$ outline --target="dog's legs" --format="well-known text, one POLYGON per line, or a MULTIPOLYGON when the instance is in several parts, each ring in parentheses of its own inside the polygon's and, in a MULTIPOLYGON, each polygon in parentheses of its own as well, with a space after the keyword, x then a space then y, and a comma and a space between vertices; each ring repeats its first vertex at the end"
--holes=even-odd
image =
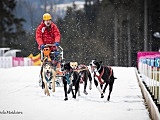
POLYGON ((53 79, 52 82, 52 92, 55 92, 55 78, 51 78, 53 79))
POLYGON ((76 87, 74 82, 73 81, 71 85, 69 85, 69 91, 73 92, 72 93, 72 97, 75 98, 76 98, 75 93, 76 93, 75 90, 76 92, 76 87))
POLYGON ((103 84, 100 84, 100 88, 103 89, 103 84))
POLYGON ((74 98, 76 98, 76 96, 75 96, 73 88, 72 89, 73 85, 71 88, 72 96, 74 98))
POLYGON ((52 76, 53 74, 52 79, 52 92, 55 92, 55 83, 56 77, 56 73, 53 69, 52 71, 52 76))
POLYGON ((43 67, 41 67, 40 74, 40 75, 42 79, 42 89, 44 89, 45 88, 43 80, 43 76, 42 71, 43 73, 43 67))
POLYGON ((51 96, 50 95, 48 88, 47 81, 46 81, 44 76, 45 76, 43 72, 42 76, 43 75, 44 88, 44 90, 45 96, 47 93, 47 96, 51 96))
POLYGON ((96 87, 101 94, 101 98, 105 97, 104 96, 101 88, 100 87, 100 86, 96 79, 94 79, 94 82, 96 87))
POLYGON ((85 79, 84 84, 84 89, 83 93, 87 95, 88 94, 86 90, 87 85, 87 81, 85 79))
POLYGON ((86 90, 88 77, 87 71, 84 71, 83 75, 84 73, 84 90, 83 92, 86 96, 88 94, 86 90))
POLYGON ((43 80, 42 81, 42 89, 44 89, 45 88, 43 80))
MULTIPOLYGON (((75 93, 77 92, 74 93, 75 90, 76 92, 76 84, 77 74, 78 73, 74 72, 72 73, 72 77, 73 77, 71 81, 72 81, 70 87, 70 89, 72 93, 72 97, 75 98, 76 98, 75 93), (73 89, 74 89, 74 90, 73 91, 73 89)), ((78 83, 78 85, 79 85, 79 84, 78 83)))
POLYGON ((92 88, 92 81, 90 81, 89 89, 91 90, 92 88))
POLYGON ((90 83, 89 89, 91 90, 92 88, 92 77, 90 72, 88 70, 88 76, 90 83))
MULTIPOLYGON (((107 87, 109 83, 110 84, 112 80, 111 80, 113 77, 113 73, 110 78, 107 78, 105 83, 106 83, 103 90, 103 92, 104 94, 107 87)), ((114 79, 113 78, 113 80, 114 80, 114 79)))
POLYGON ((103 91, 104 94, 105 92, 105 91, 108 85, 108 80, 105 84, 103 91))
POLYGON ((45 89, 44 90, 45 96, 47 93, 47 96, 50 96, 49 90, 48 89, 47 82, 44 82, 45 89))
POLYGON ((72 88, 72 84, 70 84, 67 92, 69 94, 71 92, 72 88))
POLYGON ((109 85, 109 94, 107 98, 108 102, 110 99, 110 95, 112 91, 113 85, 109 85))
POLYGON ((69 82, 70 80, 68 91, 67 93, 69 94, 71 92, 73 84, 73 81, 74 77, 72 72, 69 79, 69 82))
POLYGON ((109 94, 107 100, 109 101, 110 100, 110 96, 113 88, 114 78, 115 77, 112 77, 110 82, 109 85, 109 94))
POLYGON ((79 97, 80 95, 80 85, 79 83, 78 95, 79 97))
POLYGON ((64 88, 65 96, 65 100, 64 98, 65 101, 68 100, 67 91, 67 82, 65 77, 61 78, 63 79, 64 88))
POLYGON ((80 77, 79 75, 79 79, 78 77, 75 84, 75 93, 74 97, 76 100, 76 95, 79 90, 80 77))

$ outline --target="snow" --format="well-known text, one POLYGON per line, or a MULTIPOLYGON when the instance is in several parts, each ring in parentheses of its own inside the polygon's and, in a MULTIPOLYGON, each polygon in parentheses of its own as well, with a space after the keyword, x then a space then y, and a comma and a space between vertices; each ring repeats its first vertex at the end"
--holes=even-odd
POLYGON ((80 88, 81 96, 77 96, 77 100, 72 98, 71 94, 68 95, 70 100, 64 102, 64 94, 63 87, 56 87, 56 92, 51 94, 51 96, 45 96, 44 91, 40 88, 38 84, 40 67, 38 66, 27 66, 25 67, 17 67, 5 69, 0 68, 0 120, 29 120, 33 119, 40 120, 57 120, 55 119, 62 120, 74 120, 72 119, 81 120, 100 120, 104 119, 113 120, 150 120, 149 113, 145 106, 144 100, 136 78, 135 72, 135 68, 129 67, 113 67, 115 74, 116 79, 114 84, 113 89, 111 96, 110 101, 107 101, 108 89, 106 91, 105 98, 100 98, 100 94, 96 88, 94 84, 92 84, 92 90, 89 90, 89 84, 87 87, 88 95, 85 95, 82 93, 83 89, 83 83, 80 88))

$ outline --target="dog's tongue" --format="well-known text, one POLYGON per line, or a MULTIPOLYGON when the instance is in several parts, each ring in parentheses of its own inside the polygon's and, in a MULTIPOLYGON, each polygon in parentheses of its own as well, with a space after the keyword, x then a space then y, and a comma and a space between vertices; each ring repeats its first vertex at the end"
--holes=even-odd
POLYGON ((96 67, 92 66, 91 69, 92 72, 94 72, 94 68, 96 67))
POLYGON ((48 76, 50 76, 50 73, 48 72, 45 74, 48 76))

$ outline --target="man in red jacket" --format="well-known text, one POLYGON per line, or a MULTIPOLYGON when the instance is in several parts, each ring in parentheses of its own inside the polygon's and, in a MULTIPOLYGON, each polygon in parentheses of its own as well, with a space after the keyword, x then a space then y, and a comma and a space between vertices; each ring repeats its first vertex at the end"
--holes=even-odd
POLYGON ((39 47, 37 48, 42 49, 46 46, 43 45, 48 44, 55 44, 55 46, 59 46, 60 40, 60 34, 59 30, 56 25, 52 22, 52 18, 50 14, 49 13, 45 13, 43 16, 43 20, 39 26, 38 27, 36 31, 36 40, 39 46, 39 47))
MULTIPOLYGON (((57 48, 60 44, 59 45, 60 41, 60 32, 56 25, 52 22, 52 18, 50 14, 49 13, 45 13, 43 16, 43 20, 37 28, 36 31, 36 40, 38 44, 38 49, 43 50, 45 48, 45 44, 53 44, 56 46, 50 47, 51 51, 55 51, 54 52, 56 58, 59 54, 59 51, 57 51, 57 48)), ((60 63, 59 64, 58 62, 57 67, 60 67, 60 63)))

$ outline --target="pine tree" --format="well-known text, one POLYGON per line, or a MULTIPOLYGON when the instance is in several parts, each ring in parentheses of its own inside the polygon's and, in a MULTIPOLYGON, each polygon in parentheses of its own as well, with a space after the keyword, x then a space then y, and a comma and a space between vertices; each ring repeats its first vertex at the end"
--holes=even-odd
POLYGON ((1 0, 0 3, 0 12, 1 10, 0 15, 0 38, 2 42, 0 42, 0 47, 7 47, 18 46, 20 45, 19 40, 24 38, 23 37, 23 36, 25 33, 23 29, 22 24, 24 21, 24 19, 20 18, 16 18, 14 14, 13 13, 14 10, 16 6, 16 1, 14 0, 1 0))

